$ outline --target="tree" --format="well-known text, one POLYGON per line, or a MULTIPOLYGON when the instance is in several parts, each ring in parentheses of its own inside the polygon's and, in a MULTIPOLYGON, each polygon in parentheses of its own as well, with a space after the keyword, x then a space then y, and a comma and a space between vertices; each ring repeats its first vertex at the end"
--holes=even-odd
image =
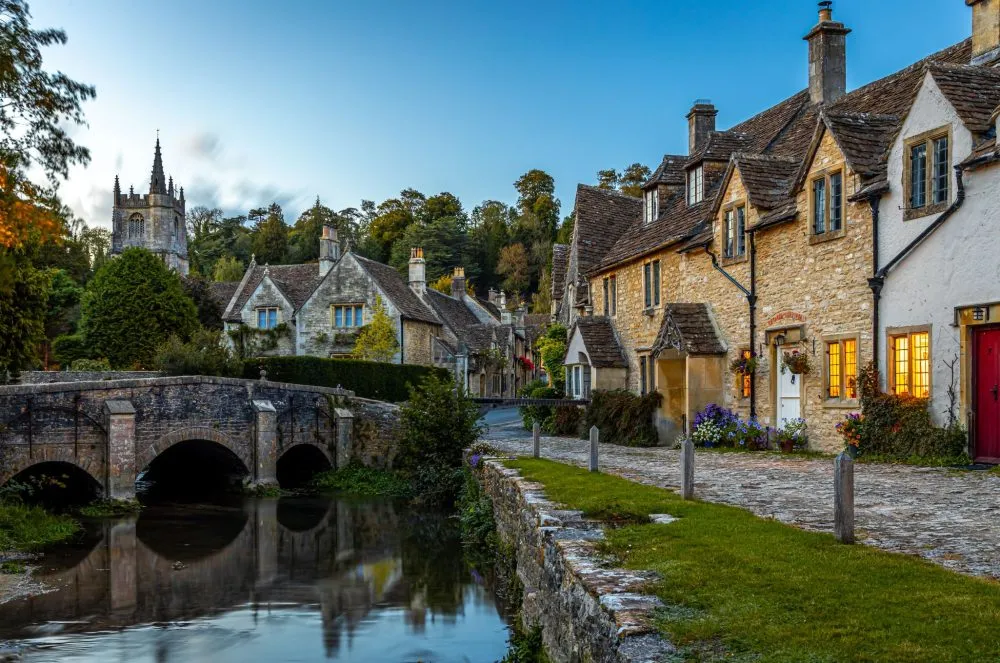
POLYGON ((504 289, 512 293, 519 293, 528 287, 530 276, 527 252, 523 244, 517 243, 506 247, 501 250, 497 268, 498 273, 504 276, 503 285, 504 289))
POLYGON ((201 375, 231 377, 241 377, 243 364, 223 342, 221 330, 199 329, 193 333, 190 340, 186 342, 176 335, 172 335, 158 348, 152 364, 169 375, 201 375))
POLYGON ((522 219, 526 217, 535 217, 537 226, 542 232, 544 238, 552 239, 559 220, 560 201, 554 197, 555 186, 554 180, 549 174, 537 169, 533 169, 521 176, 515 183, 519 196, 517 203, 519 213, 522 219))
POLYGON ((390 362, 398 351, 399 347, 396 328, 388 314, 381 298, 377 296, 373 310, 371 322, 363 327, 359 333, 354 350, 354 356, 360 359, 379 362, 390 362))
POLYGON ((613 169, 599 170, 597 174, 598 180, 597 188, 609 190, 616 190, 618 189, 621 176, 617 170, 613 169))
POLYGON ((212 280, 218 282, 227 282, 240 281, 246 270, 245 266, 234 256, 225 256, 216 262, 212 275, 212 280))
POLYGON ((500 287, 501 277, 496 270, 501 249, 510 242, 510 236, 516 213, 514 209, 499 201, 487 200, 473 210, 471 220, 472 228, 469 239, 469 254, 470 258, 465 266, 470 280, 474 279, 481 292, 500 287))
POLYGON ((543 336, 536 341, 536 346, 539 350, 543 366, 548 376, 549 385, 561 391, 565 388, 565 376, 562 366, 567 350, 567 330, 563 325, 554 324, 548 328, 543 336))
MULTIPOLYGON (((449 274, 445 274, 429 284, 429 287, 437 291, 448 295, 452 294, 453 275, 449 274)), ((471 297, 475 297, 475 293, 472 282, 467 280, 465 289, 467 294, 471 297)))
POLYGON ((640 163, 633 163, 625 169, 620 179, 619 186, 619 190, 623 193, 630 196, 640 198, 642 197, 642 186, 649 178, 651 174, 650 168, 640 163))
POLYGON ((89 283, 81 301, 81 328, 88 351, 95 358, 107 358, 115 368, 127 368, 150 365, 157 347, 173 333, 185 340, 198 326, 196 306, 185 292, 179 276, 153 254, 145 249, 128 248, 118 258, 107 263, 89 283))
MULTIPOLYGON (((285 262, 288 243, 288 227, 285 223, 282 211, 279 205, 273 202, 267 211, 266 217, 262 218, 257 214, 258 221, 252 232, 252 248, 258 263, 265 264, 281 264, 285 262)), ((254 218, 259 209, 251 211, 251 218, 254 218)))
POLYGON ((531 307, 532 313, 541 314, 550 314, 551 310, 551 292, 552 284, 551 269, 546 266, 539 281, 538 291, 531 296, 531 307))
POLYGON ((74 333, 79 312, 79 304, 84 289, 63 269, 48 269, 47 273, 49 280, 49 289, 48 304, 45 319, 45 339, 43 343, 42 362, 43 368, 48 369, 51 352, 51 341, 60 336, 74 333))
POLYGON ((301 214, 289 233, 288 246, 288 263, 295 264, 313 261, 319 259, 319 243, 323 225, 329 225, 336 228, 342 251, 348 242, 354 240, 353 209, 343 210, 352 216, 344 216, 321 204, 319 197, 311 208, 301 214))
POLYGON ((220 308, 220 304, 215 298, 210 289, 210 283, 199 276, 190 276, 182 280, 185 292, 195 305, 199 323, 204 327, 210 329, 221 329, 223 325, 222 316, 225 306, 225 302, 220 308))
POLYGON ((448 216, 435 219, 426 223, 420 222, 411 224, 392 246, 389 264, 405 275, 408 269, 410 247, 419 247, 424 249, 427 280, 434 280, 453 271, 453 267, 460 266, 465 262, 467 251, 467 238, 464 220, 457 217, 448 216))
POLYGON ((0 342, 0 382, 5 382, 7 375, 15 376, 24 368, 36 362, 38 346, 45 338, 45 323, 47 314, 50 279, 49 275, 33 267, 23 252, 0 252, 0 269, 11 278, 0 289, 0 342))

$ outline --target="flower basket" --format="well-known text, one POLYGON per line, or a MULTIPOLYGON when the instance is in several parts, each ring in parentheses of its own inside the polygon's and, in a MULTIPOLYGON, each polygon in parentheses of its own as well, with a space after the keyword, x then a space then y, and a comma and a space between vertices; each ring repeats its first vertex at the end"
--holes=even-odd
POLYGON ((852 458, 857 458, 861 439, 861 433, 863 418, 861 414, 856 413, 848 414, 845 419, 836 425, 836 431, 840 434, 844 441, 845 445, 845 453, 852 458))
POLYGON ((747 375, 755 373, 758 366, 758 360, 756 356, 745 357, 741 355, 730 363, 730 370, 734 373, 740 375, 747 375))
POLYGON ((795 375, 801 375, 810 372, 810 366, 808 356, 804 353, 797 350, 788 353, 783 353, 781 368, 783 374, 786 370, 795 375))

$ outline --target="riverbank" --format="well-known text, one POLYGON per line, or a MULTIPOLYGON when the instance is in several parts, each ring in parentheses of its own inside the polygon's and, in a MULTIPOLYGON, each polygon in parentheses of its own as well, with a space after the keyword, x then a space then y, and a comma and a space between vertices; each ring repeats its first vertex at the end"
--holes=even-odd
POLYGON ((651 577, 639 592, 663 606, 655 611, 655 630, 676 645, 681 660, 744 660, 786 662, 807 660, 934 661, 994 660, 1000 645, 1000 586, 995 582, 959 575, 910 556, 839 544, 830 535, 803 531, 729 506, 680 499, 674 492, 548 461, 520 460, 506 463, 556 503, 614 526, 606 528, 600 548, 616 565, 651 577), (650 522, 651 514, 667 514, 664 525, 650 522))
POLYGON ((81 525, 69 516, 52 514, 40 507, 8 502, 0 504, 0 604, 19 598, 36 594, 45 590, 44 585, 31 577, 34 553, 40 549, 69 539, 79 531, 81 525))

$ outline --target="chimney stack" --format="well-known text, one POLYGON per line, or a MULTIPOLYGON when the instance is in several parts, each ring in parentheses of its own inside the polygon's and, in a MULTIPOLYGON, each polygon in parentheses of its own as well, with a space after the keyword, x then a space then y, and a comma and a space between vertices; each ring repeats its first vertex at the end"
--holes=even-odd
POLYGON ((709 99, 697 99, 687 116, 689 127, 689 156, 697 153, 707 142, 710 132, 716 131, 716 122, 717 110, 709 99))
POLYGON ((451 289, 451 294, 454 299, 462 300, 466 295, 466 280, 464 267, 455 267, 452 278, 451 289))
POLYGON ((340 250, 337 229, 333 226, 324 223, 320 240, 319 272, 321 276, 325 276, 339 259, 340 255, 340 250))
POLYGON ((819 22, 804 38, 809 44, 809 89, 811 101, 817 104, 831 104, 846 93, 846 37, 851 31, 841 23, 832 20, 832 0, 825 0, 819 3, 819 22))
POLYGON ((411 254, 409 262, 409 286, 416 294, 421 295, 426 294, 426 283, 425 262, 422 248, 411 248, 411 254))
POLYGON ((995 60, 1000 53, 1000 0, 966 0, 966 4, 972 8, 972 64, 985 64, 995 60))

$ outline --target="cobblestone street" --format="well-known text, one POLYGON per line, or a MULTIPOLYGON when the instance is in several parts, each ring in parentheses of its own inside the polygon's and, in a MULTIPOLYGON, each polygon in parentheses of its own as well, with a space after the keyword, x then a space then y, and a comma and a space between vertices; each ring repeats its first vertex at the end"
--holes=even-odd
MULTIPOLYGON (((953 570, 1000 579, 1000 476, 982 471, 963 471, 895 465, 858 465, 855 472, 855 510, 859 542, 887 550, 915 554, 953 570)), ((832 533, 833 509, 833 460, 788 457, 772 454, 697 452, 695 463, 696 498, 743 507, 762 517, 768 517, 809 530, 832 533)), ((601 470, 647 484, 678 490, 680 482, 679 451, 662 448, 645 449, 600 445, 601 470)), ((586 467, 589 451, 588 441, 555 437, 542 437, 542 457, 586 467)), ((505 452, 522 455, 531 454, 530 434, 512 425, 492 426, 484 438, 505 452)))

